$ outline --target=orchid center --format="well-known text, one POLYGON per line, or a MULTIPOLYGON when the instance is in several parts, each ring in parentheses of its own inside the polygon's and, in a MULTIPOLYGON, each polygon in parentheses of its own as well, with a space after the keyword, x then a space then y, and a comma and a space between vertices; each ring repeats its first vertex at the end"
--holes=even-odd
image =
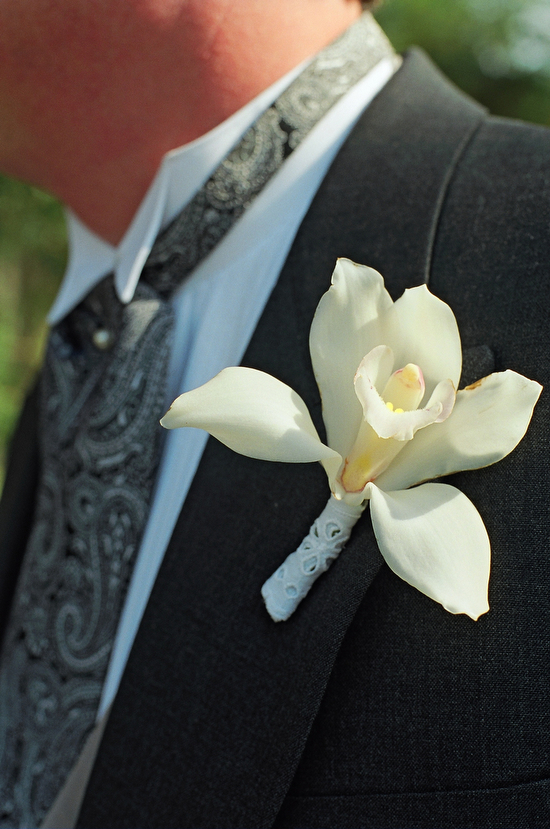
POLYGON ((405 367, 394 372, 388 381, 382 393, 381 397, 386 403, 387 408, 397 414, 417 409, 422 399, 425 389, 425 385, 421 368, 409 362, 405 367))
POLYGON ((425 385, 422 371, 417 365, 410 363, 394 372, 386 384, 382 393, 378 393, 368 374, 371 353, 362 361, 355 379, 356 392, 363 407, 363 418, 354 445, 345 460, 340 475, 340 482, 346 492, 360 492, 368 482, 375 480, 388 466, 408 442, 400 437, 402 417, 408 413, 417 409, 424 395, 425 385))

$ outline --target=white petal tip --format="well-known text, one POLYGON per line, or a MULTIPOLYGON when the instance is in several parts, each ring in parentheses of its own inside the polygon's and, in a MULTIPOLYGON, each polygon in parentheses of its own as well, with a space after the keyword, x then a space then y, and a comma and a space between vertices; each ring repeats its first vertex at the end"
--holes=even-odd
POLYGON ((484 602, 480 607, 472 608, 449 606, 443 605, 445 610, 453 615, 457 615, 461 614, 466 615, 474 621, 478 621, 480 617, 488 612, 490 608, 488 603, 484 602))
POLYGON ((172 429, 177 428, 184 425, 181 421, 181 417, 178 417, 177 413, 174 409, 174 405, 175 401, 174 402, 159 422, 162 427, 166 429, 172 429))

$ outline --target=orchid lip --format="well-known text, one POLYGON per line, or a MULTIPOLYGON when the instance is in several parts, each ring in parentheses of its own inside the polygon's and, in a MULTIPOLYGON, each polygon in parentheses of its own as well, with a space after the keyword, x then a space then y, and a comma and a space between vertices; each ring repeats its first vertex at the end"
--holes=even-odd
POLYGON ((351 495, 362 493, 366 485, 384 472, 418 430, 435 422, 440 418, 444 407, 443 399, 449 414, 454 401, 454 387, 439 384, 426 407, 417 409, 425 393, 425 382, 421 368, 412 362, 393 372, 384 384, 384 388, 381 394, 377 391, 375 379, 384 382, 384 373, 392 370, 393 352, 386 346, 376 346, 362 359, 354 378, 356 395, 363 409, 363 417, 353 445, 345 459, 339 475, 339 481, 345 492, 351 495), (453 401, 447 400, 451 394, 453 401))

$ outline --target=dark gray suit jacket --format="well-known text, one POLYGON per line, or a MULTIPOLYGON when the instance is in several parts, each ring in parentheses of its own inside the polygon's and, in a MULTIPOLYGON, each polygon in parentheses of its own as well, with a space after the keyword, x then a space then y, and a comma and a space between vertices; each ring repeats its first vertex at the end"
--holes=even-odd
MULTIPOLYGON (((452 482, 467 494, 483 515, 492 543, 491 611, 477 622, 451 614, 394 576, 381 561, 366 513, 340 558, 288 623, 273 624, 262 606, 259 587, 305 534, 327 500, 326 476, 318 465, 273 464, 243 458, 210 440, 165 557, 111 715, 79 819, 80 827, 543 827, 550 825, 549 595, 548 394, 544 392, 526 438, 511 456, 491 468, 453 476, 452 482)), ((323 183, 302 226, 243 362, 268 371, 294 387, 304 397, 322 434, 320 403, 309 360, 308 332, 316 304, 327 287, 337 255, 379 268, 394 299, 408 286, 428 281, 432 291, 451 305, 457 317, 465 351, 465 382, 508 367, 544 384, 549 382, 548 322, 550 302, 550 134, 544 129, 492 118, 443 80, 420 53, 413 53, 358 123, 323 183)), ((29 524, 36 471, 31 402, 17 438, 3 506, 0 588, 6 608, 29 524)))

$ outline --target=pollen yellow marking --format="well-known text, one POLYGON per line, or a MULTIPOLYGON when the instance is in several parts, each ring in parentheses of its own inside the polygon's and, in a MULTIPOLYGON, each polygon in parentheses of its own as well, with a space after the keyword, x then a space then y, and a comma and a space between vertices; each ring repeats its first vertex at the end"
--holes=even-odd
POLYGON ((395 411, 395 413, 402 413, 404 412, 403 408, 397 408, 393 411, 395 411))
POLYGON ((386 402, 386 407, 391 411, 395 410, 393 404, 389 401, 386 402))

